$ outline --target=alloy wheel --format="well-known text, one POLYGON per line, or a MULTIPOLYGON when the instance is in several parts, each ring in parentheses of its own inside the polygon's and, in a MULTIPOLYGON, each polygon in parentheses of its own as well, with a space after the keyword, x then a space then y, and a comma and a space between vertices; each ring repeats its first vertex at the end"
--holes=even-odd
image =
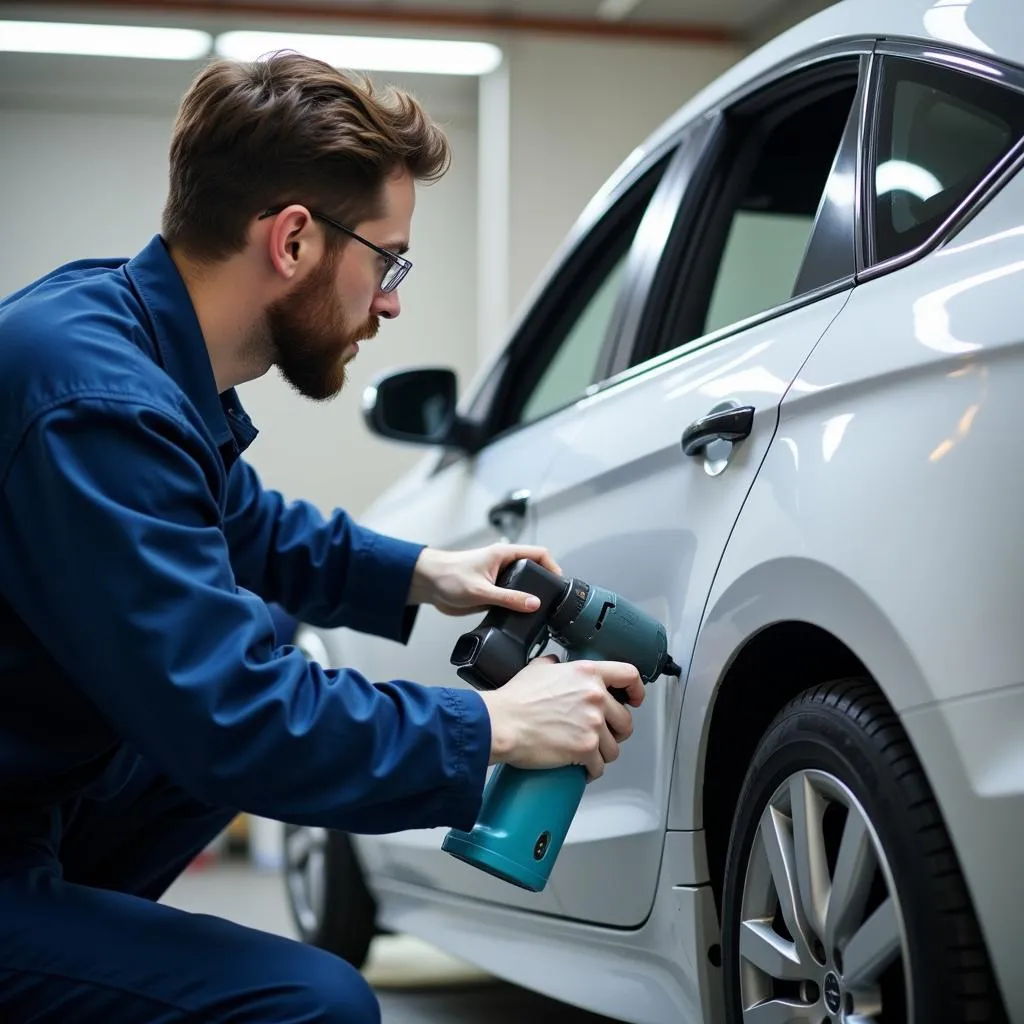
POLYGON ((328 831, 322 827, 287 827, 285 838, 285 877, 293 910, 303 937, 317 934, 325 909, 328 831))
POLYGON ((739 942, 740 992, 744 1024, 905 1024, 914 1020, 909 957, 902 908, 887 858, 866 811, 848 787, 833 775, 819 770, 801 770, 789 776, 775 791, 763 810, 748 860, 742 896, 739 942))

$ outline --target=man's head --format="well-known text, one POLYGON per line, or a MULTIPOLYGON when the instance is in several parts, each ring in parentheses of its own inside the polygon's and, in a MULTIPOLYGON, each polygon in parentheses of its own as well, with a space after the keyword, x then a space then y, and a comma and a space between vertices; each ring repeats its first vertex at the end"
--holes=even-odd
POLYGON ((295 388, 312 398, 330 398, 344 383, 344 366, 356 353, 358 341, 375 335, 380 317, 395 317, 400 309, 394 283, 405 271, 400 256, 408 247, 416 181, 435 181, 446 172, 451 153, 445 135, 411 96, 398 90, 376 93, 370 83, 298 54, 284 52, 254 63, 215 61, 202 70, 181 102, 170 151, 170 185, 161 231, 170 248, 191 265, 209 269, 234 261, 259 292, 260 313, 246 338, 253 364, 276 364, 295 388))

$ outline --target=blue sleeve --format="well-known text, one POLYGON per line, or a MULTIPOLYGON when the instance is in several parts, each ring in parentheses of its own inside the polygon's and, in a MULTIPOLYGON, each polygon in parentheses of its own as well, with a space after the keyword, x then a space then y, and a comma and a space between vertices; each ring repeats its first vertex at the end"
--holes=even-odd
POLYGON ((370 833, 446 825, 471 827, 479 806, 491 746, 487 711, 475 690, 424 687, 403 680, 372 684, 356 672, 324 670, 292 648, 274 647, 272 622, 263 600, 236 585, 215 496, 220 461, 182 418, 156 408, 98 395, 51 409, 28 429, 3 481, 5 530, 14 542, 9 570, 19 578, 16 610, 58 663, 132 746, 199 799, 285 821, 370 833))
POLYGON ((423 545, 390 538, 361 527, 341 509, 326 521, 314 505, 301 501, 286 502, 278 491, 263 488, 254 469, 241 459, 232 468, 229 479, 225 527, 232 563, 239 583, 309 624, 326 627, 342 626, 406 643, 414 624, 417 609, 406 604, 414 568, 423 545))

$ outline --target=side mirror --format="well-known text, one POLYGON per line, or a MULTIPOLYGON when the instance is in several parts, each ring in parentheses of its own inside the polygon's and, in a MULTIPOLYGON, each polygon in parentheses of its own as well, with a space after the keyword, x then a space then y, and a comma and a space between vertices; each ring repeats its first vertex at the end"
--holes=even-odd
POLYGON ((474 451, 473 432, 457 413, 457 380, 453 370, 442 368, 417 368, 389 373, 377 379, 363 392, 363 414, 368 430, 384 438, 419 445, 451 445, 469 451, 474 451))

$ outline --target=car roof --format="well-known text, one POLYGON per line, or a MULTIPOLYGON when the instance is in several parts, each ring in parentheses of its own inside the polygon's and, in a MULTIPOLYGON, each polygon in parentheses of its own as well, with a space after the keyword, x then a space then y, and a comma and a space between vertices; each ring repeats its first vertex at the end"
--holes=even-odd
POLYGON ((626 164, 633 164, 708 108, 713 107, 748 82, 810 49, 847 40, 879 38, 945 45, 1024 67, 1024 21, 1020 0, 842 0, 785 31, 736 63, 678 110, 637 149, 626 164))

